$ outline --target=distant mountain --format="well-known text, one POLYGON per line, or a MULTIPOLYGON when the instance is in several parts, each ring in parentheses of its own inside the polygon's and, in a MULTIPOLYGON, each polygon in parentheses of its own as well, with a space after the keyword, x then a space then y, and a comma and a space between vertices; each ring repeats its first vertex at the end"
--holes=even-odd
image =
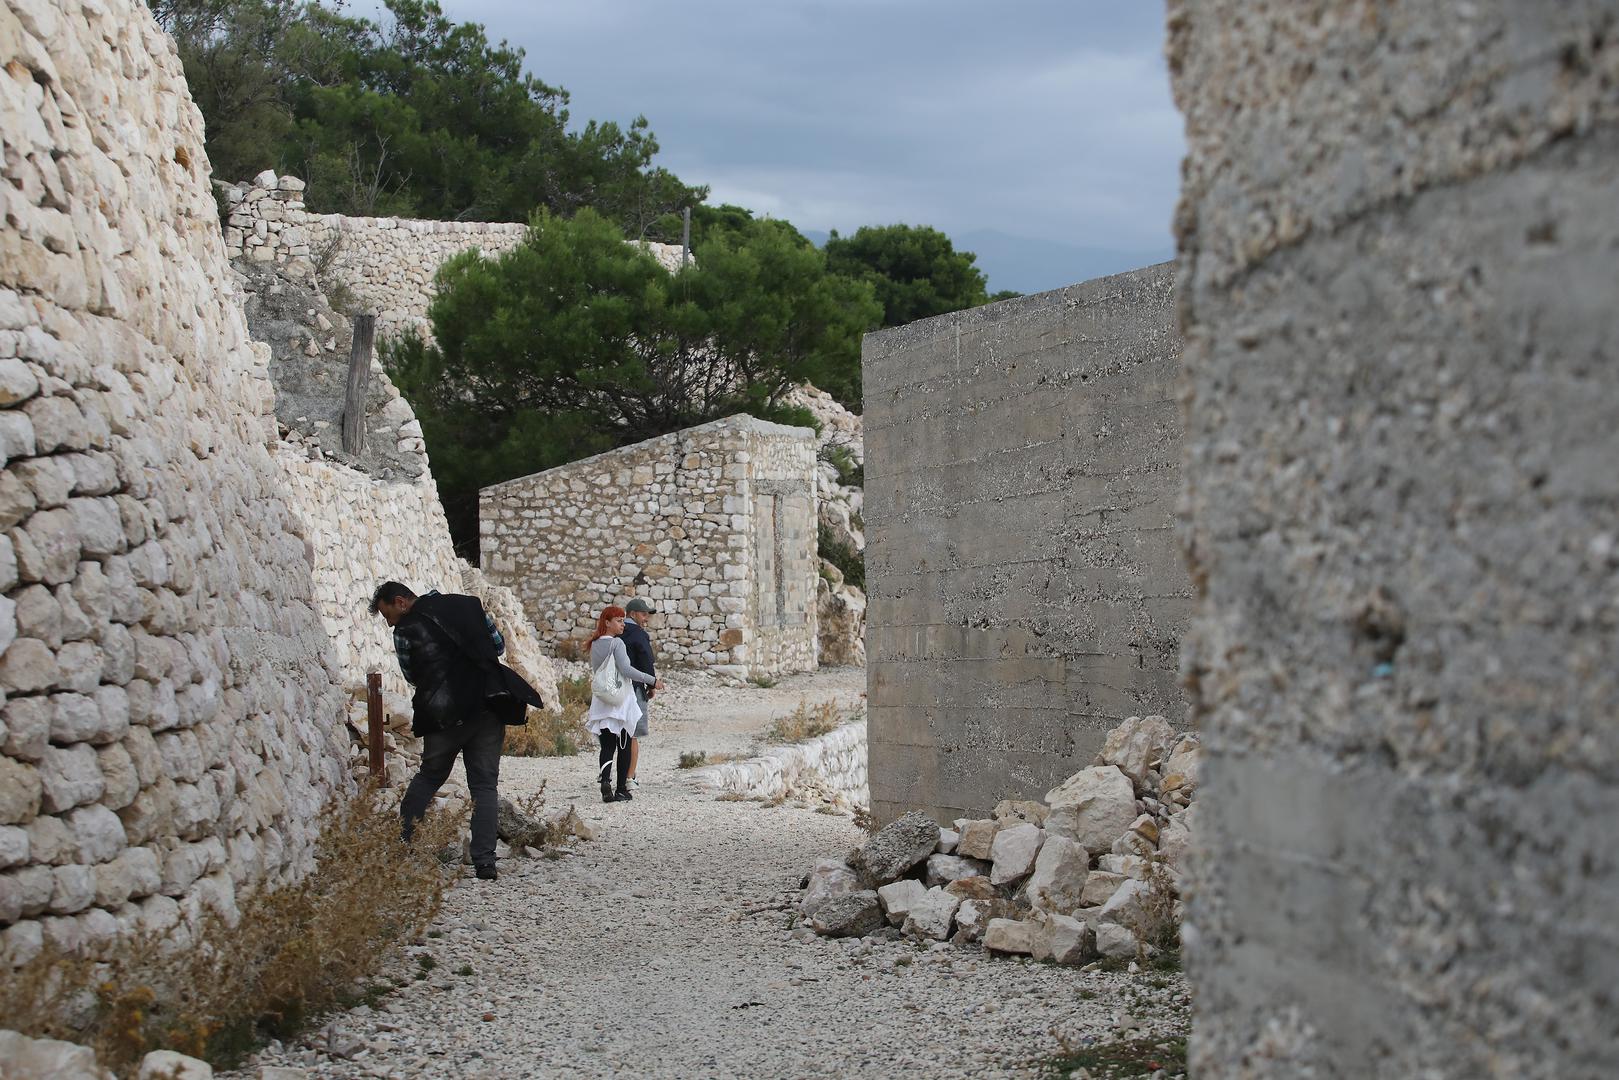
MULTIPOLYGON (((976 265, 987 274, 990 293, 1008 289, 1027 294, 1051 290, 1094 278, 1138 268, 1172 258, 1174 253, 1169 244, 1158 250, 1129 251, 1073 245, 1053 240, 1033 239, 988 229, 972 231, 952 238, 955 249, 973 252, 977 256, 976 265)), ((818 247, 823 246, 831 233, 824 230, 801 229, 802 234, 818 247)))

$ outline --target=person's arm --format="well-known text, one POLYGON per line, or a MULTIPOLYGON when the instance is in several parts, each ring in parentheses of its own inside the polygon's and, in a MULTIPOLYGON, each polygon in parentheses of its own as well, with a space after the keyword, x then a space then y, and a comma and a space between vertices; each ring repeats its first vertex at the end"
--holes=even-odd
POLYGON ((656 678, 633 667, 628 658, 626 646, 620 638, 614 638, 613 643, 613 651, 617 667, 621 675, 627 679, 647 685, 656 684, 656 678))

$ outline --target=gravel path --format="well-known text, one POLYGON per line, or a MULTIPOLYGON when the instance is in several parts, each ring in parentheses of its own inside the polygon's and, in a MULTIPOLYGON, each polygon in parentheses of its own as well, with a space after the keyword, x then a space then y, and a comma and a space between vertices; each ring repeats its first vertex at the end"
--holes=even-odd
POLYGON ((1006 959, 948 945, 828 941, 790 927, 800 879, 816 859, 857 846, 863 836, 847 818, 792 808, 716 800, 694 788, 674 764, 681 751, 742 752, 771 721, 803 700, 859 703, 864 672, 833 671, 785 680, 773 689, 729 689, 681 672, 659 699, 640 769, 641 793, 633 803, 603 805, 595 791, 593 755, 562 759, 504 759, 502 793, 521 796, 546 781, 548 806, 573 804, 601 836, 560 860, 503 860, 499 882, 459 881, 434 929, 389 974, 408 984, 375 1007, 350 1010, 300 1044, 269 1048, 239 1075, 254 1076, 258 1065, 296 1065, 317 1076, 791 1078, 829 1075, 947 1077, 1037 1076, 1059 1046, 1054 1030, 1071 1039, 1108 1035, 1122 1010, 1170 1031, 1184 1013, 1180 976, 1107 974, 1006 959))

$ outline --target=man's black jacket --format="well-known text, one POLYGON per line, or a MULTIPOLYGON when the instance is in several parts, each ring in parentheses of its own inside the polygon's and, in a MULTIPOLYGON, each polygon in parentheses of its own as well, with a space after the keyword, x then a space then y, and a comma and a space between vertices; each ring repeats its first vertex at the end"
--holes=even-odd
POLYGON ((419 736, 461 725, 487 710, 508 726, 524 724, 527 707, 544 708, 543 700, 524 679, 499 662, 482 604, 476 597, 457 594, 432 594, 419 597, 395 628, 395 634, 409 640, 411 672, 415 679, 413 733, 419 736))
MULTIPOLYGON (((655 662, 650 638, 646 631, 631 619, 627 618, 622 635, 625 644, 628 661, 632 667, 649 675, 655 676, 655 662)), ((635 686, 638 693, 644 697, 648 688, 638 682, 635 686)))

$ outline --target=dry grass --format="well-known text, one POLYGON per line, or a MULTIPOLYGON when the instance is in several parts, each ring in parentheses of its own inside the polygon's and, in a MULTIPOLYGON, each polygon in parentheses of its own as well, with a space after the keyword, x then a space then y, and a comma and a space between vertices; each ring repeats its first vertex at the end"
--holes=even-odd
POLYGON ((803 742, 829 733, 841 725, 844 719, 834 702, 827 701, 811 707, 801 700, 796 709, 789 715, 775 720, 765 734, 766 740, 776 743, 794 743, 803 742))
POLYGON ((367 983, 395 947, 419 936, 439 909, 450 880, 433 853, 462 835, 467 814, 429 814, 409 846, 400 843, 398 811, 369 788, 327 810, 322 817, 314 869, 299 883, 246 898, 234 926, 212 911, 202 919, 187 947, 179 948, 158 933, 118 942, 109 956, 93 959, 47 949, 23 968, 0 973, 0 1008, 8 1027, 32 1036, 63 1039, 92 1046, 104 1066, 130 1076, 146 1052, 166 1047, 228 1067, 265 1038, 291 1036, 320 1013, 365 999, 367 983))
POLYGON ((582 677, 558 681, 558 689, 561 713, 530 709, 525 726, 507 728, 503 753, 512 756, 571 756, 593 741, 584 722, 591 699, 590 679, 582 677))

